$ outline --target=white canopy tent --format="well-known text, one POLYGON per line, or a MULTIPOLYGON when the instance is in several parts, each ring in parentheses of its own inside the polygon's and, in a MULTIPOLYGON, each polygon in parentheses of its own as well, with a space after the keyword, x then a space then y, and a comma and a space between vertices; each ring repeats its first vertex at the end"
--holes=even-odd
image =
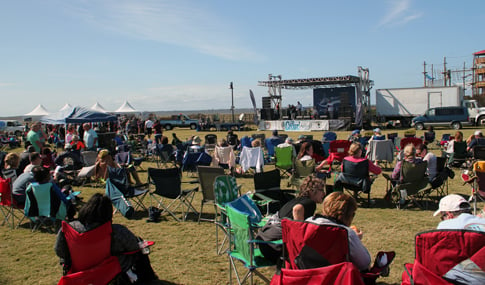
POLYGON ((73 108, 72 107, 69 103, 66 103, 59 111, 69 110, 73 108))
POLYGON ((90 109, 96 111, 100 112, 107 113, 107 110, 100 104, 98 103, 100 102, 96 102, 91 108, 90 106, 90 109))
POLYGON ((113 113, 141 113, 141 112, 137 110, 127 101, 126 101, 113 113))
POLYGON ((49 115, 49 113, 45 107, 41 104, 40 104, 36 107, 30 112, 24 115, 25 116, 42 116, 49 115))

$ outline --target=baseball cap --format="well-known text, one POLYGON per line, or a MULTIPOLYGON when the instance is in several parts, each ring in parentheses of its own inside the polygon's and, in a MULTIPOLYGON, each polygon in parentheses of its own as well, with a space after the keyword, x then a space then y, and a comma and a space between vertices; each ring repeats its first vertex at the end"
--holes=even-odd
POLYGON ((479 130, 478 130, 474 132, 474 135, 477 136, 482 134, 483 133, 479 130))
POLYGON ((360 134, 360 130, 357 129, 352 131, 352 135, 359 134, 360 134))
POLYGON ((437 216, 442 212, 452 212, 466 209, 470 209, 470 205, 466 199, 459 195, 455 194, 451 194, 442 198, 439 203, 439 209, 435 212, 434 212, 433 216, 437 216), (466 202, 466 205, 462 204, 466 202))
POLYGON ((375 128, 373 131, 373 132, 380 133, 381 133, 381 129, 379 128, 375 128))
POLYGON ((200 137, 198 136, 194 136, 192 140, 192 144, 199 144, 201 141, 200 137))

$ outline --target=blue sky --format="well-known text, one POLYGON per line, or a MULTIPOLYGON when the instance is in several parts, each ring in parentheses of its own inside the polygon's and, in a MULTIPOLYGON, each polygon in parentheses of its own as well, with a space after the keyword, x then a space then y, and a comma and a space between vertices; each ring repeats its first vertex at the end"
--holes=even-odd
MULTIPOLYGON (((65 104, 91 106, 97 101, 108 110, 116 110, 126 99, 137 109, 148 111, 230 108, 231 102, 229 82, 234 81, 234 99, 236 108, 250 107, 249 89, 253 90, 259 108, 262 96, 267 96, 267 88, 258 86, 258 81, 267 80, 269 73, 288 79, 345 75, 357 75, 357 66, 370 68, 370 77, 375 83, 373 90, 380 88, 417 87, 423 84, 423 61, 442 69, 443 57, 447 56, 448 68, 462 68, 464 62, 470 67, 473 53, 485 49, 485 39, 482 31, 485 7, 484 0, 453 1, 449 0, 439 1, 398 0, 340 1, 312 0, 303 1, 271 0, 266 1, 180 0, 77 0, 0 1, 0 95, 2 99, 0 116, 19 115, 29 112, 40 103, 52 112, 58 110, 65 104)), ((301 101, 305 107, 312 104, 312 89, 303 91, 283 90, 283 106, 301 101)))

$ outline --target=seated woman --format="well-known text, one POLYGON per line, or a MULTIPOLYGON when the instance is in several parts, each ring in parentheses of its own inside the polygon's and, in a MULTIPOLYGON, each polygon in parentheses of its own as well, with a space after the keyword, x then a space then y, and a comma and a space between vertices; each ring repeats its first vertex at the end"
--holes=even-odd
POLYGON ((395 182, 395 181, 399 181, 401 178, 401 171, 402 161, 404 160, 405 161, 413 163, 418 163, 422 162, 422 160, 416 158, 416 150, 414 145, 413 144, 409 144, 404 147, 403 152, 403 158, 404 159, 402 160, 398 160, 395 166, 391 175, 392 180, 395 182))
MULTIPOLYGON (((111 255, 118 257, 122 272, 130 274, 132 279, 137 279, 139 284, 143 284, 148 281, 158 279, 151 267, 148 256, 141 253, 139 245, 139 240, 129 229, 122 225, 116 224, 112 224, 111 243, 111 255), (134 254, 125 254, 123 253, 138 251, 134 254)), ((106 196, 96 192, 83 207, 79 210, 78 219, 69 223, 70 226, 79 233, 83 233, 96 228, 108 222, 112 222, 112 214, 113 212, 111 200, 106 196)), ((64 266, 64 271, 66 274, 70 267, 70 254, 66 239, 62 230, 58 233, 54 249, 57 255, 60 259, 60 263, 64 266)), ((124 276, 125 281, 128 277, 124 276)))
MULTIPOLYGON (((317 203, 320 204, 325 196, 325 180, 312 176, 307 176, 300 187, 300 192, 296 198, 286 203, 278 212, 260 231, 257 236, 257 238, 265 241, 273 241, 281 239, 282 237, 281 219, 286 218, 303 221, 315 214, 317 203)), ((267 259, 275 261, 280 257, 282 248, 278 245, 260 244, 260 250, 267 259)))
POLYGON ((17 178, 17 169, 19 165, 20 159, 19 155, 16 153, 11 152, 6 155, 4 161, 4 167, 2 170, 2 177, 6 179, 11 178, 12 185, 17 178))
POLYGON ((362 231, 351 225, 357 209, 357 203, 351 195, 343 192, 333 192, 324 199, 322 207, 322 215, 316 215, 305 220, 306 221, 322 225, 337 225, 346 229, 348 233, 349 250, 350 260, 360 271, 364 271, 368 269, 371 261, 370 255, 368 251, 361 241, 363 235, 362 231))
POLYGON ((455 142, 463 142, 463 134, 461 131, 457 131, 455 134, 453 139, 449 141, 447 146, 446 151, 449 154, 453 154, 454 152, 454 146, 455 142))
POLYGON ((304 161, 313 159, 313 145, 309 142, 304 142, 301 146, 301 147, 297 156, 297 159, 301 161, 304 161))
POLYGON ((105 180, 108 178, 108 166, 111 167, 117 167, 117 165, 114 161, 112 157, 109 153, 109 151, 104 149, 99 152, 95 163, 95 172, 94 176, 96 179, 100 179, 105 180))

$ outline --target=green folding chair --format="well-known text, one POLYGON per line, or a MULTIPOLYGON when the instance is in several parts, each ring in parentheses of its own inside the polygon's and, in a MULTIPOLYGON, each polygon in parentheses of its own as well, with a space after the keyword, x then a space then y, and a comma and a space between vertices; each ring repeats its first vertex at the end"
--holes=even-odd
POLYGON ((239 197, 240 193, 240 187, 237 185, 235 177, 227 175, 222 175, 216 177, 214 181, 214 188, 215 202, 214 206, 215 210, 215 216, 216 244, 216 250, 217 254, 221 254, 225 251, 224 247, 228 239, 228 223, 226 209, 226 204, 233 201, 239 197), (224 236, 221 242, 219 242, 219 231, 222 231, 224 236))
POLYGON ((287 147, 275 147, 274 151, 275 153, 275 168, 280 170, 281 175, 284 176, 288 177, 292 174, 290 172, 293 168, 293 149, 292 145, 287 147))
POLYGON ((273 242, 267 242, 255 239, 256 232, 261 226, 261 214, 258 208, 246 194, 238 199, 226 205, 227 214, 229 219, 230 227, 230 245, 228 251, 230 267, 229 274, 229 283, 232 284, 232 273, 234 270, 238 284, 242 284, 249 280, 253 285, 253 276, 256 275, 264 281, 269 284, 270 280, 257 270, 260 268, 277 265, 264 257, 257 245, 259 243, 267 243, 282 244, 281 240, 273 242), (241 269, 237 267, 236 261, 240 261, 243 265, 245 269, 244 277, 241 279, 242 274, 241 269))

